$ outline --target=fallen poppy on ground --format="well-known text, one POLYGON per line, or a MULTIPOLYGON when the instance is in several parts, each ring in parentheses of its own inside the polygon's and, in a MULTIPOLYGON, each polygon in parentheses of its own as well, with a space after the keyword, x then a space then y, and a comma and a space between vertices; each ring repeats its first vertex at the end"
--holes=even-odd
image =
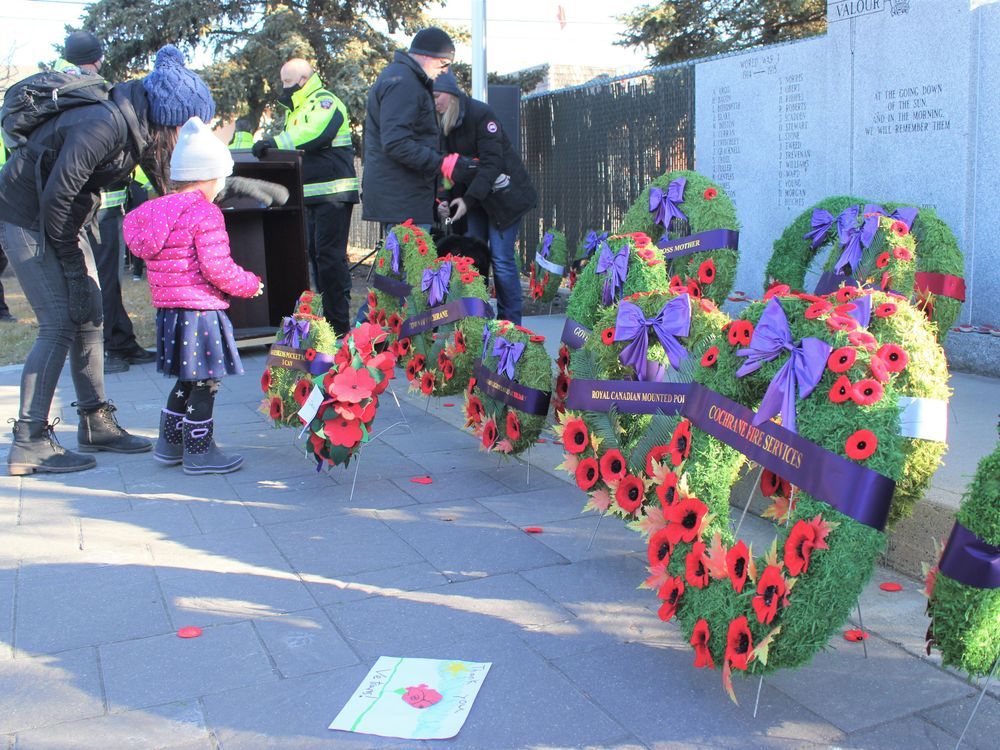
POLYGON ((202 633, 202 629, 195 626, 187 626, 179 629, 177 632, 178 637, 186 639, 199 637, 202 633))
POLYGON ((415 483, 425 485, 431 484, 433 480, 428 476, 424 476, 422 477, 414 477, 410 479, 411 483, 415 483))
POLYGON ((852 629, 844 632, 844 638, 849 641, 858 642, 868 639, 869 635, 867 632, 859 629, 852 629))
POLYGON ((900 591, 904 588, 901 584, 894 582, 884 582, 880 584, 880 589, 884 591, 891 592, 896 592, 900 591))
POLYGON ((523 530, 527 533, 535 534, 542 533, 543 529, 540 527, 533 526, 529 527, 525 527, 523 530))

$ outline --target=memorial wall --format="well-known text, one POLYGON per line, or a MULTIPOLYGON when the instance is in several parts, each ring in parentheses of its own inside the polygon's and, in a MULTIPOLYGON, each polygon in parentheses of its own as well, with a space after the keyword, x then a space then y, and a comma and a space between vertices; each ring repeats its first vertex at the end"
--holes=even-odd
POLYGON ((740 250, 743 257, 735 288, 753 296, 761 295, 764 269, 776 238, 791 221, 815 202, 834 194, 933 206, 954 231, 966 260, 967 297, 961 321, 1000 328, 1000 260, 998 182, 1000 151, 1000 2, 971 2, 967 0, 850 0, 828 3, 828 33, 823 37, 760 49, 699 64, 696 70, 696 123, 695 168, 723 185, 734 199, 742 226, 740 250))

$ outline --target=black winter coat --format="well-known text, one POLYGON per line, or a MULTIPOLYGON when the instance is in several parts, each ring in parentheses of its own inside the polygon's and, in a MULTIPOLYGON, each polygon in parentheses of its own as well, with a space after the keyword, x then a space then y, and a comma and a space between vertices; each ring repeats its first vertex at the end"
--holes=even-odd
POLYGON ((411 217, 417 225, 433 223, 436 184, 443 155, 440 151, 440 139, 431 81, 417 62, 406 53, 397 51, 392 63, 384 69, 369 92, 364 133, 364 167, 362 187, 363 219, 373 221, 399 223, 411 217))
POLYGON ((135 167, 148 138, 148 106, 144 89, 139 80, 115 85, 110 102, 85 105, 64 112, 41 124, 29 137, 29 142, 49 150, 43 158, 41 168, 42 188, 40 209, 37 188, 34 153, 27 147, 16 149, 0 173, 0 220, 35 231, 44 230, 47 243, 62 261, 83 258, 77 241, 82 227, 91 221, 100 204, 100 191, 127 177, 135 167), (135 111, 138 132, 131 131, 120 109, 129 106, 135 111))
POLYGON ((460 98, 460 117, 444 140, 446 152, 479 159, 478 167, 470 184, 457 186, 451 197, 463 196, 469 210, 481 205, 491 223, 499 229, 505 229, 520 219, 537 204, 537 194, 520 157, 502 128, 495 112, 489 105, 463 94, 460 98), (507 175, 509 180, 498 180, 502 175, 507 175))

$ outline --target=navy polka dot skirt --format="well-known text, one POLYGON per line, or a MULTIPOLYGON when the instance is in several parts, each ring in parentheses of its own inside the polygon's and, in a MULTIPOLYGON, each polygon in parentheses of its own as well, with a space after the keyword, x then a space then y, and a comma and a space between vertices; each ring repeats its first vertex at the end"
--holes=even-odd
POLYGON ((221 378, 227 375, 241 375, 244 371, 238 352, 231 322, 225 312, 220 310, 203 311, 175 308, 160 308, 157 312, 157 370, 168 377, 192 381, 221 378))

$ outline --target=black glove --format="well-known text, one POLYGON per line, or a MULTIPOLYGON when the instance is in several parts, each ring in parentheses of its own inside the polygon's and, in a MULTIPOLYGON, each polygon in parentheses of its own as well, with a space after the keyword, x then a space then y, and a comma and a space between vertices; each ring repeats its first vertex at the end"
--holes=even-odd
POLYGON ((257 159, 261 159, 269 149, 276 147, 274 140, 270 139, 264 139, 254 143, 251 149, 252 153, 257 159))
POLYGON ((472 181, 478 168, 478 160, 472 159, 461 155, 456 162, 452 174, 453 182, 461 184, 467 184, 472 181))
POLYGON ((226 179, 224 188, 215 199, 216 204, 234 196, 246 196, 258 201, 265 206, 278 205, 284 205, 290 196, 289 191, 282 185, 264 180, 235 176, 231 176, 226 179))
POLYGON ((72 322, 78 325, 87 322, 90 318, 92 300, 91 281, 87 273, 86 267, 82 257, 62 260, 61 261, 67 288, 69 317, 72 322))

